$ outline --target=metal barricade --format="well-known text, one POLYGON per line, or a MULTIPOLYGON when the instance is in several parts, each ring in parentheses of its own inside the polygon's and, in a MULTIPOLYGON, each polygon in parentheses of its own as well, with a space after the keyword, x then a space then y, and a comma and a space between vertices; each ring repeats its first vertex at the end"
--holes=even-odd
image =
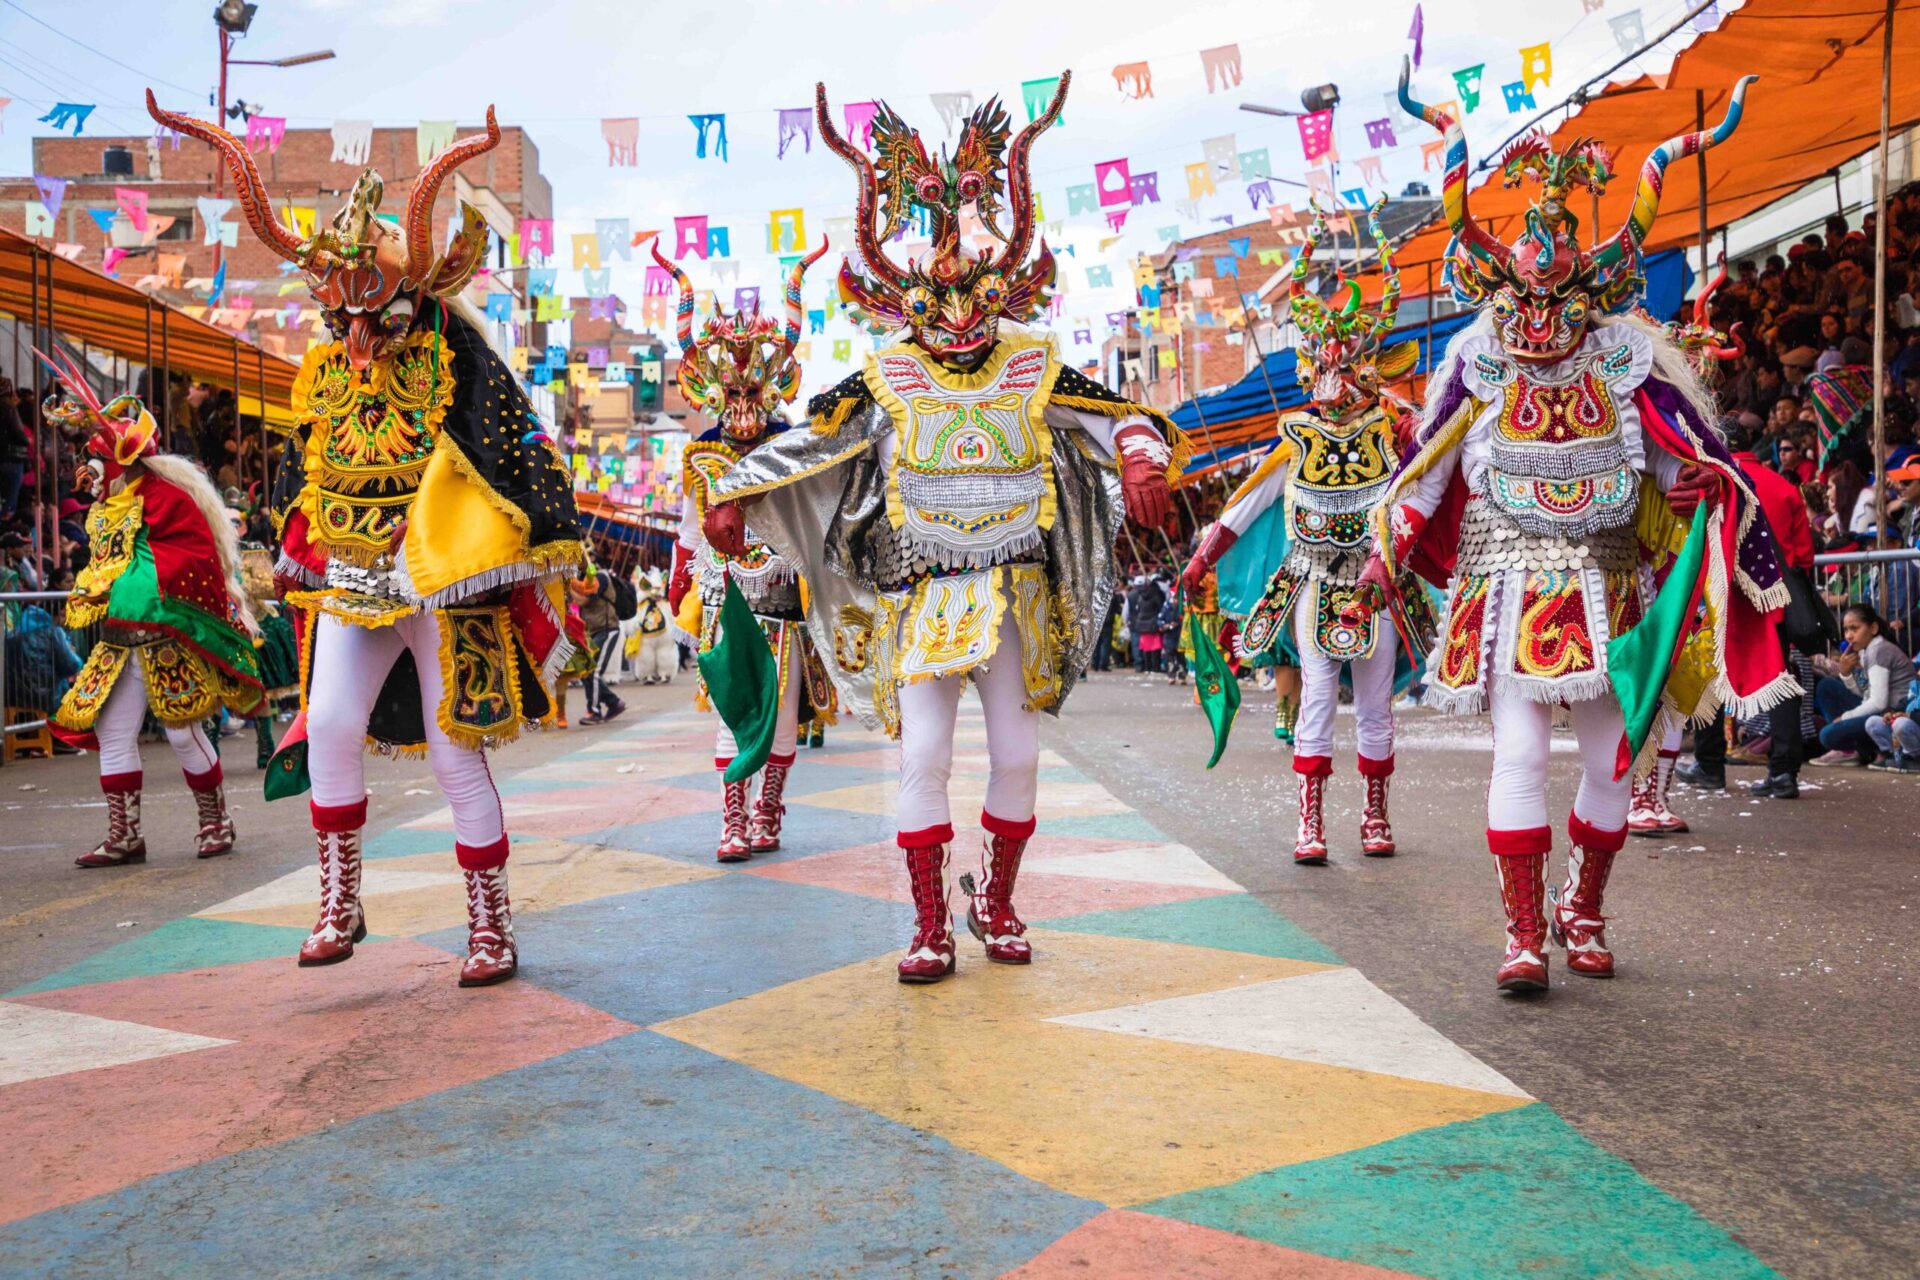
POLYGON ((73 631, 64 625, 67 597, 65 592, 0 592, 0 717, 0 766, 4 766, 21 739, 44 739, 48 719, 99 637, 99 625, 73 631))
POLYGON ((1920 630, 1920 548, 1896 548, 1877 550, 1820 554, 1815 557, 1814 581, 1828 604, 1838 613, 1851 603, 1864 600, 1883 614, 1895 633, 1892 637, 1911 653, 1920 630), (1886 587, 1884 609, 1881 589, 1886 587))

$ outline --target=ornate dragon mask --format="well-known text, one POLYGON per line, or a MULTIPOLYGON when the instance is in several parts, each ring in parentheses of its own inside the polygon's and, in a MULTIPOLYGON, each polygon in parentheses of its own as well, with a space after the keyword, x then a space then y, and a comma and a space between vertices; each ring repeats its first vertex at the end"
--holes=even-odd
POLYGON ((1378 311, 1362 309, 1360 283, 1341 277, 1335 287, 1345 294, 1333 308, 1307 290, 1312 254, 1327 229, 1325 214, 1316 204, 1306 243, 1294 261, 1290 287, 1290 316, 1302 335, 1296 350, 1298 380, 1325 418, 1339 423, 1378 401, 1382 383, 1404 376, 1418 359, 1418 343, 1409 340, 1382 351, 1381 342, 1393 330, 1400 294, 1400 278, 1378 218, 1385 201, 1384 196, 1368 210, 1368 225, 1377 247, 1385 284, 1378 311))
POLYGON ((88 431, 82 459, 76 470, 76 483, 96 496, 110 492, 135 462, 158 452, 156 421, 138 397, 124 393, 103 405, 77 365, 62 352, 51 357, 35 348, 34 353, 55 377, 65 395, 50 395, 42 404, 46 420, 68 430, 88 431))
POLYGON ((824 237, 819 248, 793 265, 786 282, 784 321, 760 314, 757 298, 752 310, 727 314, 717 310, 705 320, 696 339, 693 328, 694 292, 686 275, 659 251, 657 239, 651 248, 655 261, 675 278, 679 292, 676 316, 677 338, 682 354, 678 370, 678 382, 686 400, 714 417, 727 437, 749 442, 763 434, 772 413, 781 404, 793 400, 799 388, 800 368, 792 353, 802 331, 802 283, 806 270, 828 250, 824 237))
POLYGON ((1718 382, 1721 363, 1738 358, 1745 353, 1746 347, 1740 324, 1736 323, 1727 334, 1714 329, 1711 320, 1711 297, 1727 280, 1723 255, 1717 274, 1698 294, 1693 305, 1690 322, 1672 321, 1664 326, 1667 335, 1682 351, 1696 374, 1710 387, 1718 382))
POLYGON ((1056 264, 1043 240, 1031 265, 1025 261, 1033 242, 1035 217, 1029 167, 1032 143, 1059 118, 1071 77, 1063 72, 1050 105, 1009 141, 1009 118, 996 97, 975 110, 963 126, 953 152, 930 158, 919 133, 882 102, 871 126, 877 161, 842 137, 832 122, 824 83, 816 87, 816 121, 825 143, 855 170, 859 183, 855 219, 857 255, 846 258, 838 275, 842 295, 878 333, 905 328, 913 341, 941 361, 964 366, 981 360, 995 344, 1000 321, 1026 322, 1044 309, 1056 264), (928 257, 899 265, 884 247, 911 218, 929 224, 933 243, 928 257), (969 203, 1001 248, 981 257, 961 245, 961 214, 969 203))
POLYGON ((1444 207, 1453 232, 1445 278, 1463 305, 1490 307, 1500 340, 1510 356, 1523 362, 1550 363, 1568 356, 1583 339, 1594 311, 1610 316, 1630 309, 1645 291, 1641 246, 1657 215, 1666 167, 1676 158, 1694 155, 1726 140, 1740 124, 1747 87, 1758 77, 1745 76, 1735 84, 1724 119, 1712 130, 1680 135, 1655 148, 1643 165, 1629 218, 1615 234, 1591 250, 1579 246, 1579 221, 1566 204, 1576 186, 1600 195, 1613 177, 1611 154, 1598 142, 1581 138, 1564 152, 1554 152, 1544 134, 1534 133, 1517 141, 1502 160, 1504 184, 1513 188, 1529 175, 1541 183, 1541 193, 1526 215, 1523 234, 1512 245, 1503 245, 1475 221, 1468 210, 1468 157, 1462 126, 1444 112, 1416 101, 1409 93, 1410 68, 1404 61, 1398 94, 1404 111, 1422 118, 1444 135, 1447 159, 1442 192, 1444 207))
POLYGON ((478 210, 462 201, 461 226, 441 255, 434 257, 433 209, 440 186, 456 167, 496 147, 501 137, 492 106, 487 110, 485 135, 456 142, 427 165, 417 177, 399 229, 377 216, 385 185, 373 169, 362 172, 347 201, 328 225, 304 240, 273 218, 270 199, 246 145, 218 126, 159 109, 151 90, 147 92, 148 113, 158 122, 215 146, 235 182, 237 201, 260 242, 304 270, 311 293, 354 368, 362 370, 391 351, 411 328, 420 298, 452 296, 463 290, 483 261, 487 243, 487 228, 478 210))

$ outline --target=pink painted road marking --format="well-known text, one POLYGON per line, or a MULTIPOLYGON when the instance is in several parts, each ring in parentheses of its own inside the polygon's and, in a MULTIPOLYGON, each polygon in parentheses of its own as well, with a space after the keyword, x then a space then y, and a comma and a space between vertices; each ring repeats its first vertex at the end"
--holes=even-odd
POLYGON ((230 1045, 0 1087, 0 1111, 8 1120, 11 1172, 0 1184, 0 1221, 10 1221, 112 1191, 149 1176, 299 1136, 431 1094, 485 1079, 637 1030, 625 1021, 536 987, 525 979, 478 991, 456 988, 458 958, 420 943, 395 941, 361 947, 347 964, 303 970, 286 958, 57 990, 14 1001, 235 1041, 230 1045))
POLYGON ((1241 1280, 1246 1277, 1268 1277, 1274 1280, 1408 1280, 1410 1274, 1298 1251, 1199 1226, 1139 1212, 1116 1210, 1102 1213, 1055 1242, 1030 1262, 1004 1274, 1000 1280, 1162 1280, 1241 1280))

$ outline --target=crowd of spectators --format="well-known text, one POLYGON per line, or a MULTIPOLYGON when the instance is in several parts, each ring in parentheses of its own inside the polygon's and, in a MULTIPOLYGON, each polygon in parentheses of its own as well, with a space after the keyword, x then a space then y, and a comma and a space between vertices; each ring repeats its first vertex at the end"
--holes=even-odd
MULTIPOLYGON (((1920 548, 1920 274, 1920 183, 1893 193, 1888 204, 1885 309, 1875 312, 1875 228, 1871 212, 1856 227, 1839 214, 1781 253, 1740 260, 1711 301, 1714 327, 1736 335, 1745 351, 1722 365, 1716 390, 1728 439, 1748 452, 1742 466, 1763 465, 1798 487, 1805 518, 1768 509, 1770 523, 1795 526, 1776 535, 1814 552, 1895 551, 1920 548), (1875 341, 1883 350, 1884 452, 1876 459, 1872 418, 1875 341), (1885 491, 1876 489, 1876 461, 1885 477, 1885 491)), ((1818 573, 1810 580, 1839 620, 1832 645, 1789 655, 1805 686, 1803 754, 1814 763, 1920 771, 1920 727, 1916 727, 1912 654, 1920 624, 1920 565, 1897 559, 1869 565, 1838 566, 1818 573)), ((1780 767, 1780 716, 1738 728, 1732 759, 1780 767)))

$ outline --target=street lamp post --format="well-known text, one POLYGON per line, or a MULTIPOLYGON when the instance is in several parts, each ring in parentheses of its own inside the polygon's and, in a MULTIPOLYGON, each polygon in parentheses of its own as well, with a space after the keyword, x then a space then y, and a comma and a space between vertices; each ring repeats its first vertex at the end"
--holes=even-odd
MULTIPOLYGON (((223 128, 228 117, 228 69, 230 65, 290 67, 328 60, 336 56, 330 49, 276 59, 256 60, 232 59, 230 55, 234 42, 246 34, 259 5, 241 0, 223 0, 212 15, 217 27, 219 54, 217 121, 223 128)), ((214 169, 216 199, 224 194, 225 165, 216 162, 214 169)), ((212 270, 217 277, 223 264, 224 246, 215 240, 212 270)))

